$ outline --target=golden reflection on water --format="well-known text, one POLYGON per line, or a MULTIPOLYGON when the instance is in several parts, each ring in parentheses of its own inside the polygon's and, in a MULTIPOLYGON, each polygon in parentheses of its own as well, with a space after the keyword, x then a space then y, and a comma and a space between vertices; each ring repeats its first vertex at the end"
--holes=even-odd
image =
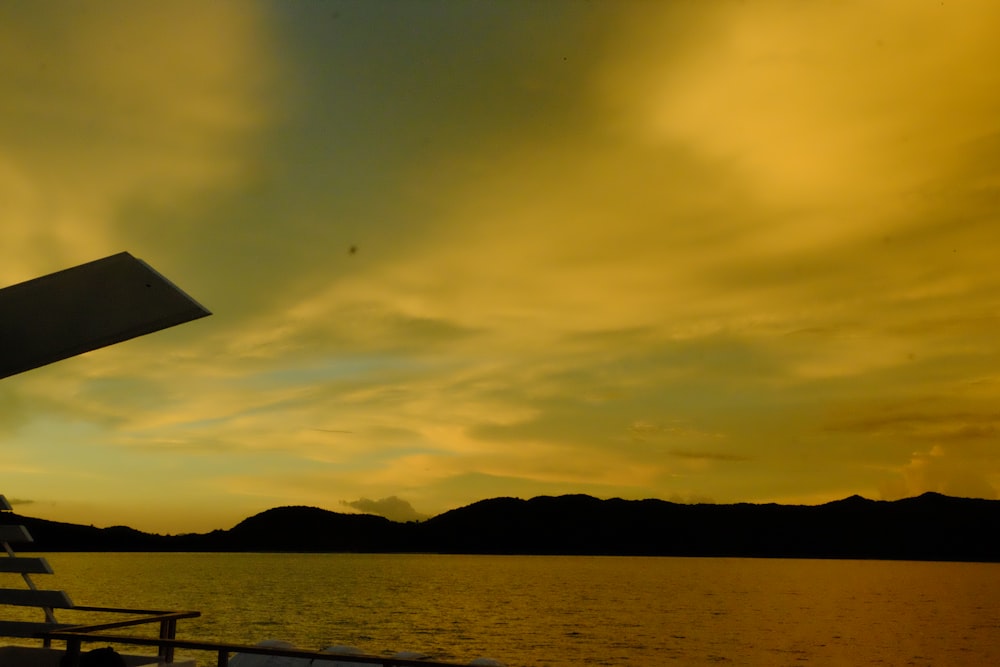
MULTIPOLYGON (((467 661, 479 656, 493 656, 512 665, 659 665, 663 664, 824 665, 1000 665, 1000 564, 794 560, 311 554, 48 554, 56 574, 45 581, 46 587, 67 589, 76 603, 132 607, 201 610, 203 618, 180 622, 180 636, 252 643, 265 639, 283 639, 307 648, 346 643, 375 654, 414 649, 444 660, 467 661)), ((203 665, 212 659, 194 654, 203 665)))

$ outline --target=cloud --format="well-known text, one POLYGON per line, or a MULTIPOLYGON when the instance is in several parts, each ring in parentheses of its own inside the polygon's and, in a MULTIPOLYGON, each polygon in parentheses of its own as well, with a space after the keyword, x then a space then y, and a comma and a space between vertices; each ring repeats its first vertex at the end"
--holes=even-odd
POLYGON ((689 441, 721 439, 725 436, 720 433, 710 433, 702 431, 677 419, 665 422, 653 420, 640 419, 633 422, 626 428, 630 439, 641 441, 661 441, 682 440, 689 441))
POLYGON ((870 403, 857 401, 848 402, 837 411, 829 416, 826 427, 830 432, 842 432, 907 442, 975 446, 984 446, 992 443, 1000 432, 1000 415, 995 406, 995 385, 991 383, 965 383, 954 386, 948 395, 918 395, 892 400, 881 399, 870 403))
MULTIPOLYGON (((859 314, 865 321, 919 325, 946 308, 949 316, 982 291, 996 288, 997 274, 972 238, 983 234, 995 242, 997 234, 983 227, 996 213, 985 201, 998 185, 995 165, 981 157, 996 146, 1000 75, 982 65, 1000 57, 1000 47, 983 32, 998 12, 989 2, 960 7, 885 1, 872 14, 870 3, 725 3, 711 6, 671 5, 638 19, 604 70, 599 89, 618 118, 626 140, 648 145, 647 152, 686 154, 693 164, 711 165, 709 185, 721 199, 736 203, 722 215, 707 215, 699 229, 716 235, 712 248, 685 246, 697 259, 696 272, 667 284, 713 281, 731 324, 753 311, 758 322, 770 319, 794 324, 798 316, 807 315, 806 326, 826 326, 859 314), (672 40, 653 37, 676 25, 695 26, 696 38, 672 40)), ((885 351, 899 341, 878 331, 867 346, 853 345, 840 354, 801 363, 803 377, 822 378, 837 372, 858 375, 886 364, 885 351)), ((671 195, 659 201, 661 225, 668 226, 683 213, 671 195)))
POLYGON ((391 496, 385 498, 374 500, 363 498, 353 501, 342 501, 342 504, 358 510, 363 513, 375 514, 397 522, 420 521, 429 517, 416 512, 410 503, 396 496, 391 496))
POLYGON ((29 505, 34 504, 37 502, 36 500, 20 498, 13 497, 7 499, 9 504, 14 507, 24 505, 29 505))
POLYGON ((684 450, 672 450, 669 455, 679 458, 713 462, 739 462, 748 461, 749 457, 740 455, 715 452, 708 452, 684 450))
POLYGON ((90 7, 33 6, 29 12, 8 5, 0 11, 0 89, 5 100, 0 116, 0 195, 5 203, 0 225, 4 240, 0 284, 10 284, 121 250, 126 237, 139 255, 155 246, 156 236, 136 234, 143 221, 121 219, 126 207, 141 201, 176 210, 191 195, 232 185, 245 174, 246 139, 266 121, 270 108, 261 95, 271 71, 262 16, 250 5, 225 0, 213 3, 181 2, 137 5, 119 0, 90 7))
POLYGON ((800 3, 780 1, 749 5, 726 3, 700 9, 666 7, 628 34, 631 69, 608 68, 603 89, 629 119, 627 126, 650 142, 678 142, 739 171, 770 201, 814 207, 821 201, 829 215, 848 210, 855 214, 835 225, 814 218, 794 227, 782 225, 763 238, 772 249, 831 241, 860 233, 890 206, 900 204, 900 188, 918 186, 964 158, 970 142, 990 137, 998 97, 981 65, 995 57, 998 48, 985 27, 999 14, 989 2, 975 2, 959 8, 934 3, 885 0, 875 3, 800 3), (676 43, 651 38, 660 28, 681 19, 695 20, 699 38, 676 43), (894 200, 878 205, 878 196, 892 195, 894 200))
POLYGON ((932 491, 953 496, 992 499, 997 497, 997 489, 988 479, 980 462, 963 455, 952 448, 935 445, 926 451, 913 453, 912 458, 891 477, 885 480, 880 489, 882 497, 886 499, 895 499, 914 496, 928 491, 932 491))

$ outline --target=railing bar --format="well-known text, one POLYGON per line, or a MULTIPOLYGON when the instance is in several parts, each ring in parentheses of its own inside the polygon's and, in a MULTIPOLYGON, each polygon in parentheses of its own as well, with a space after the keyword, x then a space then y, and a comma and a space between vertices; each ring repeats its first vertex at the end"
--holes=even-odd
MULTIPOLYGON (((200 616, 200 612, 177 612, 177 613, 158 615, 160 616, 148 616, 104 623, 94 624, 76 625, 69 628, 64 628, 63 631, 68 632, 88 632, 134 626, 158 621, 162 623, 166 621, 175 621, 181 618, 192 618, 200 616)), ((92 611, 102 610, 107 611, 122 611, 99 608, 94 608, 74 607, 73 610, 92 611)))
POLYGON ((243 645, 220 642, 175 639, 169 640, 117 635, 108 635, 71 631, 58 631, 43 634, 54 639, 67 640, 73 639, 91 642, 96 641, 151 646, 167 645, 176 648, 217 652, 231 652, 304 658, 323 661, 344 660, 387 666, 410 667, 458 667, 458 663, 439 662, 435 661, 403 659, 365 654, 340 654, 297 649, 281 649, 272 647, 243 645))
POLYGON ((160 617, 173 616, 178 618, 182 618, 196 616, 200 616, 201 612, 197 611, 181 611, 147 610, 120 608, 97 606, 75 605, 71 609, 82 611, 95 611, 118 613, 127 613, 148 616, 155 616, 160 617))

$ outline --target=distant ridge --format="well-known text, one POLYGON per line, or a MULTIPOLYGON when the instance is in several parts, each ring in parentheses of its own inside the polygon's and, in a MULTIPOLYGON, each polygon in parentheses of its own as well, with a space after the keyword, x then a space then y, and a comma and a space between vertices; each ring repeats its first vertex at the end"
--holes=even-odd
POLYGON ((145 533, 126 527, 95 528, 6 513, 2 520, 25 524, 35 539, 34 551, 146 551, 431 553, 576 555, 705 556, 974 561, 1000 562, 1000 501, 959 498, 927 493, 898 501, 877 501, 855 496, 815 506, 764 504, 680 504, 659 500, 601 500, 587 495, 543 496, 530 499, 494 498, 444 513, 421 523, 397 523, 375 515, 344 514, 312 507, 278 507, 250 517, 230 529, 201 534, 167 536, 145 533))

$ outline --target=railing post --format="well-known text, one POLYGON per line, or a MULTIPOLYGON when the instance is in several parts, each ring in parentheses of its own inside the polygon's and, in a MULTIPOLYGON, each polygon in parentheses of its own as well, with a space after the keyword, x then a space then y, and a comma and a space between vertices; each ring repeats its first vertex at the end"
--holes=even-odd
POLYGON ((228 663, 228 651, 224 649, 219 649, 218 654, 217 663, 217 667, 227 667, 228 663))
POLYGON ((77 638, 66 639, 66 645, 65 662, 61 663, 67 667, 79 667, 81 654, 81 640, 77 638))
MULTIPOLYGON (((176 634, 176 619, 161 620, 160 627, 160 639, 174 639, 176 634)), ((158 656, 162 662, 168 663, 172 663, 174 658, 174 647, 169 645, 160 644, 158 647, 158 656)))

